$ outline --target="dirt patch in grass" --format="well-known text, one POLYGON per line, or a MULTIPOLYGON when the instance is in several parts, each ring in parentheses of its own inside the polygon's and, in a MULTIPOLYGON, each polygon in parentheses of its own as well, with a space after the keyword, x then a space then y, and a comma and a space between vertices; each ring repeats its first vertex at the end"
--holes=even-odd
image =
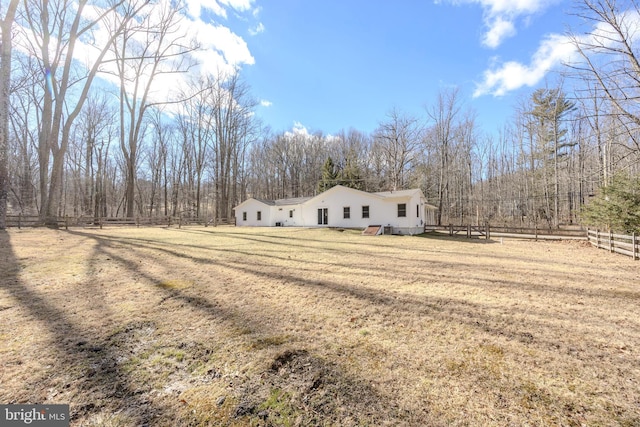
POLYGON ((132 228, 52 230, 12 230, 0 234, 0 403, 70 403, 73 425, 102 426, 165 425, 279 426, 318 425, 352 426, 369 425, 640 425, 640 263, 575 242, 490 241, 432 236, 363 236, 351 230, 219 227, 215 228, 132 228))

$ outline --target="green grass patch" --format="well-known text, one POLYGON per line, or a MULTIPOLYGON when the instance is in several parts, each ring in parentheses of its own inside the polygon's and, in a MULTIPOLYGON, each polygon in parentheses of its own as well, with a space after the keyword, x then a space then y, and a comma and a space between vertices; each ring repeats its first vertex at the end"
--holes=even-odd
POLYGON ((299 411, 293 406, 291 396, 290 394, 279 389, 276 388, 271 390, 270 394, 266 401, 259 405, 258 410, 268 412, 268 420, 274 425, 286 427, 294 426, 299 415, 299 411))

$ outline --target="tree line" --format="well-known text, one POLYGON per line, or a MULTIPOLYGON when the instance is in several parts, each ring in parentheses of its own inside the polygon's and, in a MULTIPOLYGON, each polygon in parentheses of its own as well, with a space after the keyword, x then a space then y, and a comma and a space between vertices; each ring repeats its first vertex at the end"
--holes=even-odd
POLYGON ((578 57, 567 64, 554 83, 534 90, 515 107, 513 115, 498 135, 487 135, 478 127, 474 111, 466 106, 459 88, 443 89, 417 116, 393 107, 371 133, 350 128, 331 135, 298 127, 287 131, 273 131, 256 116, 256 102, 238 69, 202 75, 195 54, 202 48, 181 30, 182 9, 174 3, 114 0, 52 0, 28 1, 10 0, 1 14, 2 40, 0 70, 0 227, 6 214, 39 215, 43 223, 56 216, 184 216, 216 222, 233 216, 232 208, 248 197, 274 199, 312 196, 338 183, 371 192, 420 187, 430 203, 437 207, 437 223, 485 223, 555 227, 594 218, 581 212, 586 205, 621 174, 640 176, 640 112, 636 103, 640 92, 640 61, 635 36, 638 26, 636 1, 582 0, 576 3, 575 13, 599 29, 599 33, 570 35, 578 57), (158 99, 157 88, 176 74, 194 76, 169 97, 158 99), (76 54, 81 44, 91 43, 91 60, 83 64, 76 54), (107 38, 97 29, 109 29, 107 38))

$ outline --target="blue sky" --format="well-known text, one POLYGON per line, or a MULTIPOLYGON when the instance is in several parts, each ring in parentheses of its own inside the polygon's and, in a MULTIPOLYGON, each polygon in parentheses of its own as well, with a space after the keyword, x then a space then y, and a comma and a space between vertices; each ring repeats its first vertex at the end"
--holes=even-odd
POLYGON ((394 2, 370 0, 221 0, 216 1, 190 0, 194 17, 215 26, 218 36, 211 49, 241 67, 244 80, 251 86, 251 93, 262 103, 257 109, 258 116, 275 131, 286 131, 295 126, 329 134, 352 128, 371 133, 393 108, 417 116, 425 116, 425 108, 434 105, 438 92, 458 86, 463 104, 476 112, 480 129, 489 133, 496 133, 512 116, 519 99, 528 96, 533 89, 555 81, 553 70, 571 54, 564 35, 571 22, 571 2, 556 0, 402 0, 394 2), (226 28, 231 44, 220 39, 221 28, 226 28))

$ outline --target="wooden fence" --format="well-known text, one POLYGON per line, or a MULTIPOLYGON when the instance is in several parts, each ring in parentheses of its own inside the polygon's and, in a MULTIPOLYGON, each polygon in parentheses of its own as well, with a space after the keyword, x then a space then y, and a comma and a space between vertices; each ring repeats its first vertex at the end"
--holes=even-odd
POLYGON ((429 225, 425 225, 425 232, 433 231, 438 232, 447 232, 450 236, 459 235, 462 233, 465 233, 467 238, 476 237, 482 236, 488 239, 490 239, 491 230, 488 224, 482 226, 460 225, 455 225, 451 224, 445 226, 429 225))
POLYGON ((209 218, 194 218, 165 216, 157 217, 137 217, 133 218, 113 217, 63 217, 49 218, 46 221, 37 216, 13 215, 7 215, 6 220, 7 227, 19 228, 26 227, 54 226, 59 228, 82 227, 123 226, 147 227, 154 226, 164 226, 168 227, 175 226, 180 227, 183 225, 202 225, 206 226, 235 224, 235 218, 216 220, 209 218))
POLYGON ((605 232, 598 230, 587 229, 587 234, 589 242, 594 246, 598 248, 625 255, 630 256, 635 260, 640 260, 640 237, 635 233, 628 235, 616 234, 610 231, 605 232))
POLYGON ((497 226, 486 224, 478 226, 468 225, 455 225, 451 224, 446 226, 425 225, 425 232, 433 231, 443 233, 447 233, 451 236, 465 234, 467 238, 476 237, 483 237, 489 240, 492 235, 497 236, 511 236, 521 238, 528 238, 537 240, 566 239, 586 240, 586 231, 579 226, 563 227, 555 229, 551 228, 521 228, 515 227, 497 226))

